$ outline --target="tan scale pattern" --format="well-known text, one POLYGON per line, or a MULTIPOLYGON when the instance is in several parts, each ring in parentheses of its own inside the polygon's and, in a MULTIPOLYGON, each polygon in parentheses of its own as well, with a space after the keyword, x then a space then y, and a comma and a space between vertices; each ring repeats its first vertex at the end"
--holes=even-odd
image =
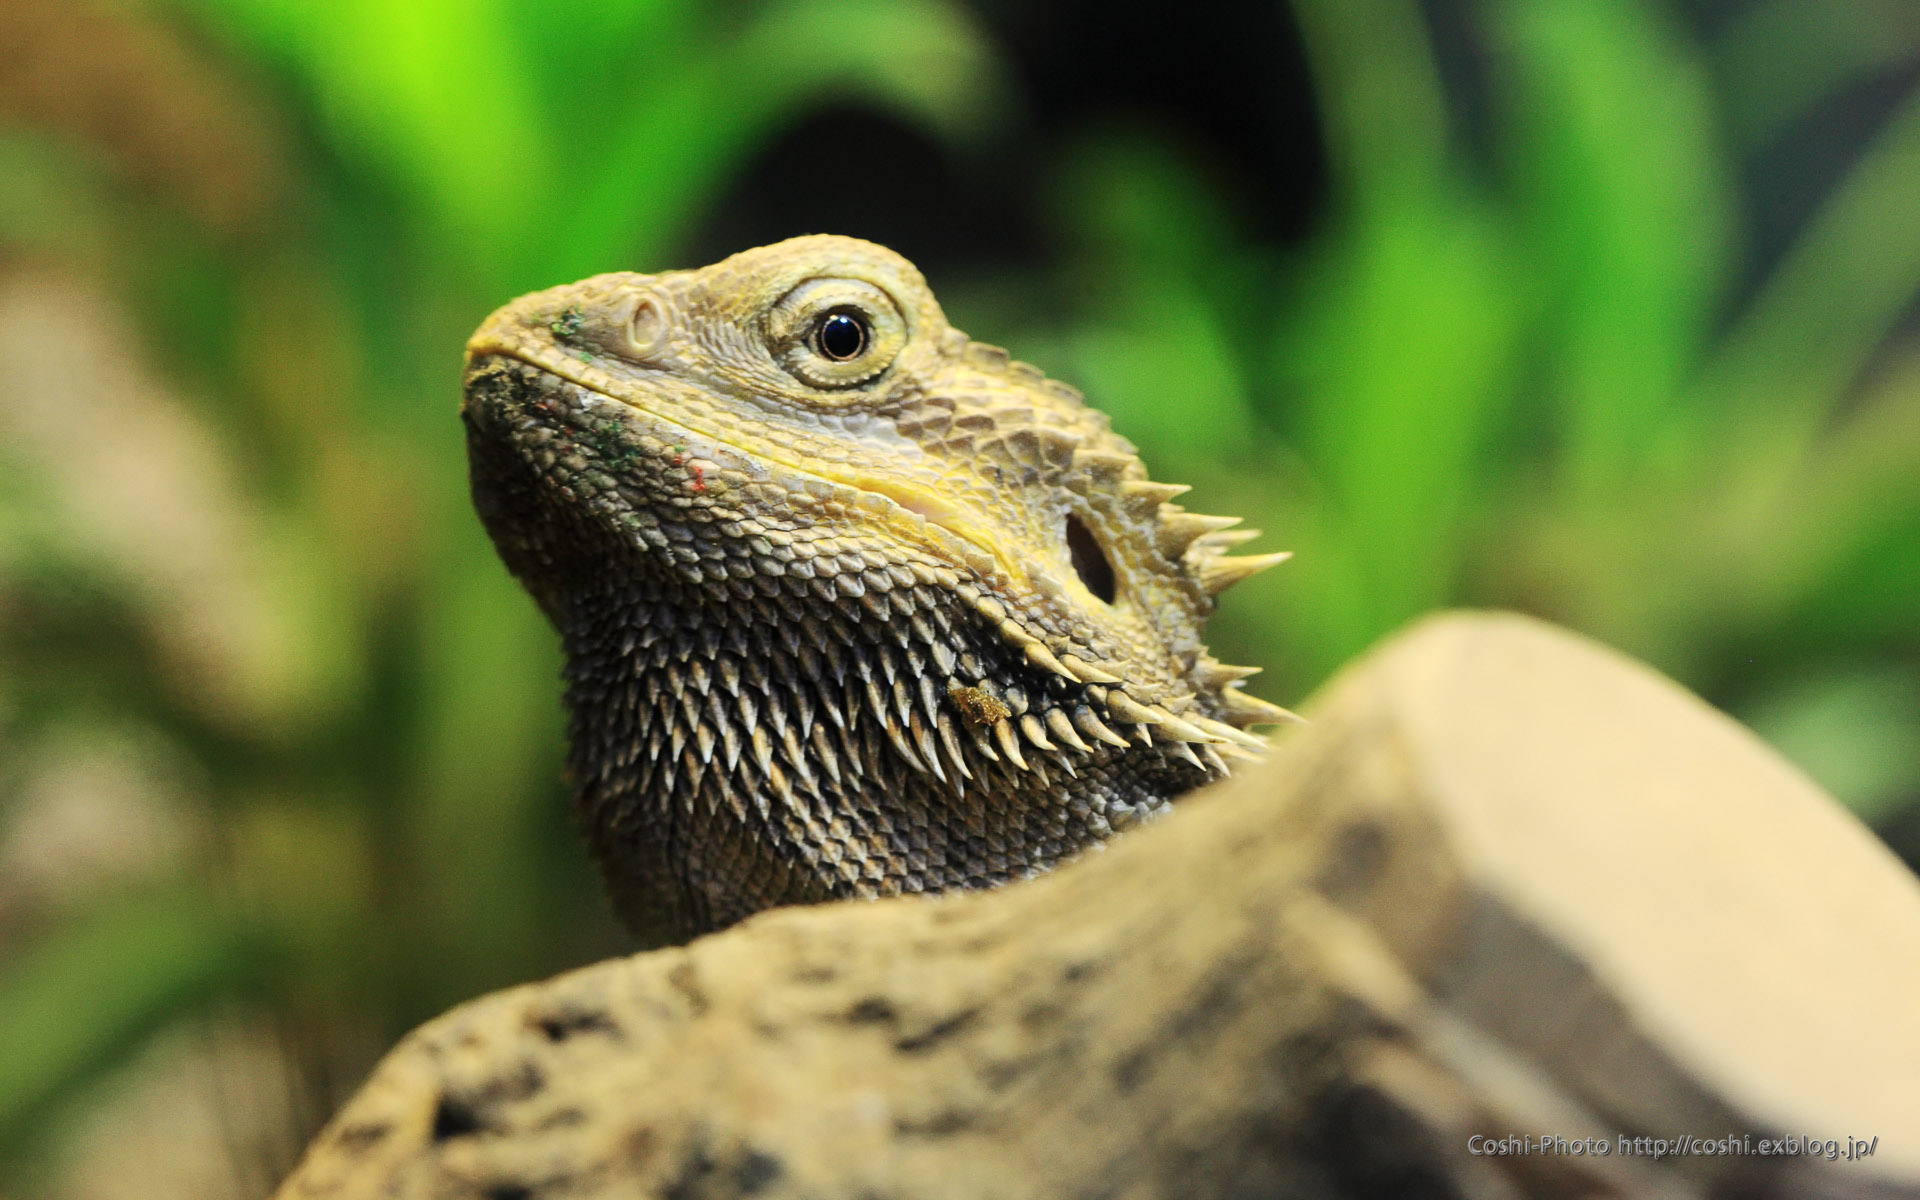
POLYGON ((637 925, 698 933, 778 903, 993 886, 1034 874, 1140 820, 1263 745, 1246 727, 1291 716, 1239 690, 1250 669, 1212 660, 1200 635, 1220 589, 1286 556, 1226 557, 1248 533, 1170 502, 1186 489, 1151 481, 1132 447, 1073 390, 951 328, 917 270, 890 250, 854 239, 816 235, 745 252, 702 270, 659 275, 609 274, 523 297, 491 316, 469 343, 465 406, 475 502, 504 559, 550 616, 565 642, 577 812, 625 917, 637 925), (1109 602, 1077 570, 1067 532, 1074 521, 1092 537, 1115 585, 1109 602), (819 332, 836 315, 861 323, 859 353, 835 360, 819 332))

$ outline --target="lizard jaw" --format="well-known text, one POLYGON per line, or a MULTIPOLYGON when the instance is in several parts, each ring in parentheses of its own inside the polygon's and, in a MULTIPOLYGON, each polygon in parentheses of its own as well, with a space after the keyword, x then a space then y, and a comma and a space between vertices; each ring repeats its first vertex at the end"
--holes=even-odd
POLYGON ((662 424, 790 473, 801 487, 810 479, 887 501, 901 510, 889 524, 906 524, 901 518, 906 513, 951 537, 951 543, 942 547, 949 559, 983 575, 996 570, 1021 589, 1033 586, 1027 568, 994 537, 990 525, 934 492, 905 480, 891 479, 857 469, 841 470, 825 462, 804 466, 786 458, 770 445, 744 446, 686 414, 666 415, 629 394, 635 389, 591 361, 581 361, 534 334, 519 310, 536 297, 525 297, 491 317, 470 339, 465 349, 468 375, 492 358, 517 362, 562 379, 610 404, 619 404, 649 422, 662 424))

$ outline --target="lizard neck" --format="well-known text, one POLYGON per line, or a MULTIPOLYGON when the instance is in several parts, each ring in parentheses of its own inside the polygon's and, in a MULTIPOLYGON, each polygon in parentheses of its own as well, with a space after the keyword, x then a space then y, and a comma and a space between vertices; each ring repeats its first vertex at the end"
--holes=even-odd
POLYGON ((1039 693, 1072 686, 1032 672, 958 600, 926 586, 826 600, 809 579, 690 584, 654 556, 628 556, 630 571, 601 570, 596 591, 571 598, 564 622, 576 812, 628 921, 688 932, 717 928, 777 903, 988 887, 1032 875, 1150 815, 1206 777, 1159 745, 1037 746, 970 717, 950 692, 955 686, 985 689, 1015 722, 1075 699, 1039 693))

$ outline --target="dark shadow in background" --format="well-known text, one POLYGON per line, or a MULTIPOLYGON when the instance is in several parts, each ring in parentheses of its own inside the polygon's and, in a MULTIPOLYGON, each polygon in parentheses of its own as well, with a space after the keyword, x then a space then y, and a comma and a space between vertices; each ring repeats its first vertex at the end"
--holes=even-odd
POLYGON ((1301 40, 1285 5, 1269 0, 1230 0, 1185 9, 1141 2, 978 0, 973 7, 1011 63, 1019 112, 1011 114, 1009 134, 990 150, 966 161, 901 124, 856 108, 828 108, 794 126, 756 157, 692 240, 690 261, 709 262, 741 248, 804 233, 846 233, 881 242, 907 255, 934 277, 1035 264, 1054 252, 1043 223, 1042 194, 1049 165, 1078 130, 1113 123, 1143 124, 1169 133, 1250 218, 1249 235, 1284 244, 1302 239, 1324 204, 1327 172, 1301 40))

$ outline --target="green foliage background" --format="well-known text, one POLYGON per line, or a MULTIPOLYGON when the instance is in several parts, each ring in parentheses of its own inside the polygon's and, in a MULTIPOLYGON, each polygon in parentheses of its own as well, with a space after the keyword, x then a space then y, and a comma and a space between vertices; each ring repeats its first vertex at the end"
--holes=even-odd
MULTIPOLYGON (((20 1, 0 21, 0 147, 0 407, 0 981, 0 1189, 63 1195, 79 1130, 156 1036, 237 1011, 274 1029, 300 1095, 262 1178, 393 1036, 455 1001, 622 949, 563 816, 556 650, 470 516, 455 403, 460 345, 481 316, 514 293, 607 269, 688 266, 705 218, 777 136, 826 104, 877 111, 927 137, 963 176, 1034 119, 988 13, 955 0, 336 0, 161 0, 96 7, 20 1), (106 832, 58 838, 64 802, 106 832)), ((1233 593, 1215 627, 1223 658, 1268 665, 1264 694, 1291 703, 1384 632, 1444 604, 1516 606, 1571 625, 1655 663, 1754 725, 1912 856, 1920 841, 1920 213, 1920 5, 1903 0, 1757 0, 1699 33, 1685 9, 1652 0, 1460 0, 1480 44, 1481 92, 1465 107, 1421 6, 1399 0, 1295 0, 1326 155, 1327 193, 1303 239, 1276 242, 1215 167, 1153 120, 1125 115, 1062 133, 1025 204, 1050 235, 1045 253, 932 278, 956 324, 1082 386, 1201 511, 1243 513, 1299 558, 1233 593), (1863 87, 1893 98, 1780 253, 1757 254, 1741 179, 1780 140, 1863 87)))

